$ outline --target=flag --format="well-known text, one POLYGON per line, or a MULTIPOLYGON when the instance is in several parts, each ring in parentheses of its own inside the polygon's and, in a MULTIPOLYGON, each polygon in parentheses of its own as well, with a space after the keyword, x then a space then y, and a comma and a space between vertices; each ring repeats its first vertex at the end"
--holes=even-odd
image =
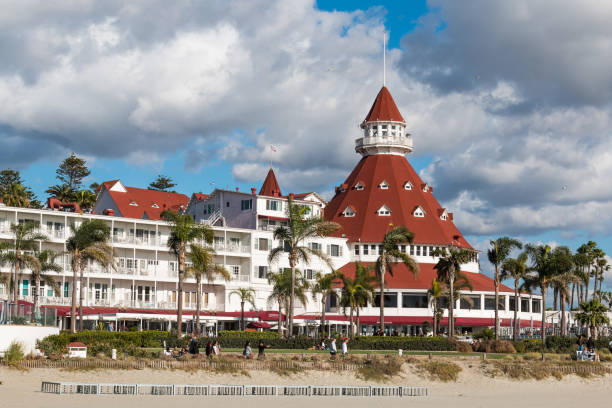
POLYGON ((277 148, 273 145, 270 145, 270 147, 273 152, 277 152, 277 148))

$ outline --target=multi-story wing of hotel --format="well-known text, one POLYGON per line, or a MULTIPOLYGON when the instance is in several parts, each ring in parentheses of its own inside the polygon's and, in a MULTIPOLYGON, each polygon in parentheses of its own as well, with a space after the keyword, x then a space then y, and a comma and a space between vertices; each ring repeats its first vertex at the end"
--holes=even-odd
MULTIPOLYGON (((336 235, 304 243, 327 254, 337 270, 349 275, 355 272, 355 263, 372 264, 378 256, 379 245, 390 226, 405 226, 414 233, 414 243, 399 246, 419 263, 419 273, 416 277, 402 263, 395 266, 393 276, 388 276, 384 299, 386 329, 413 335, 432 323, 432 309, 426 293, 435 277, 436 248, 458 246, 473 252, 473 258, 461 268, 469 277, 473 290, 464 293, 472 301, 458 300, 455 308, 456 326, 464 331, 493 326, 495 303, 493 280, 479 272, 478 255, 454 225, 452 212, 440 205, 433 194, 433 188, 422 181, 404 156, 412 151, 412 137, 387 88, 383 86, 361 126, 363 133, 355 142, 355 150, 363 157, 328 203, 315 193, 293 194, 281 189, 271 168, 260 189, 247 191, 215 189, 210 195, 201 194, 185 195, 124 186, 120 179, 102 183, 93 215, 74 212, 75 207, 49 199, 47 208, 41 210, 0 206, 0 240, 11 240, 10 224, 30 220, 37 222, 48 239, 39 246, 63 253, 71 225, 93 218, 104 220, 111 228, 116 268, 104 269, 93 263, 86 268, 84 282, 85 296, 83 313, 89 324, 112 321, 120 327, 137 325, 142 328, 168 329, 176 324, 178 269, 176 257, 165 246, 170 229, 160 214, 165 210, 182 211, 192 215, 196 222, 210 225, 214 231, 215 260, 231 273, 231 280, 204 281, 198 288, 193 278, 187 278, 184 287, 184 324, 188 325, 195 308, 197 290, 202 292, 202 325, 237 329, 240 316, 240 299, 229 294, 236 288, 251 287, 256 291, 255 307, 247 305, 247 320, 263 321, 275 327, 278 315, 277 304, 267 301, 272 289, 267 279, 268 272, 290 267, 286 258, 275 264, 268 264, 269 250, 279 244, 273 240, 273 229, 285 223, 289 196, 314 216, 322 216, 342 226, 336 235)), ((19 278, 19 297, 30 302, 34 291, 38 291, 43 307, 56 309, 59 323, 67 328, 70 317, 72 275, 69 258, 59 259, 65 269, 55 277, 61 288, 58 294, 44 282, 36 289, 26 269, 19 278)), ((321 313, 321 300, 310 295, 306 304, 297 303, 295 324, 303 331, 314 330, 321 313)), ((541 298, 537 295, 521 294, 519 301, 521 327, 539 327, 541 318, 541 298)), ((370 335, 378 324, 380 295, 361 311, 359 332, 370 335)), ((502 327, 510 327, 515 302, 513 289, 500 285, 500 312, 502 327)), ((347 317, 332 299, 327 304, 327 318, 332 330, 346 330, 347 317)), ((297 266, 311 281, 317 272, 330 273, 329 265, 314 258, 310 264, 297 266)), ((0 297, 7 299, 10 295, 6 286, 0 286, 0 297)), ((0 271, 6 275, 12 271, 6 264, 0 271)))

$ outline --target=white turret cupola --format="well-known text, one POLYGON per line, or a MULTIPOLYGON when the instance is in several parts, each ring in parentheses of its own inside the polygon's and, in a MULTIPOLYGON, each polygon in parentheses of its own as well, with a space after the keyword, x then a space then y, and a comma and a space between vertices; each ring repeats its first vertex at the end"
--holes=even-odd
POLYGON ((364 133, 362 138, 356 139, 356 145, 355 150, 363 156, 379 154, 388 154, 404 156, 413 150, 411 136, 406 130, 406 124, 397 107, 390 93, 387 88, 383 86, 376 98, 368 114, 361 125, 364 133))

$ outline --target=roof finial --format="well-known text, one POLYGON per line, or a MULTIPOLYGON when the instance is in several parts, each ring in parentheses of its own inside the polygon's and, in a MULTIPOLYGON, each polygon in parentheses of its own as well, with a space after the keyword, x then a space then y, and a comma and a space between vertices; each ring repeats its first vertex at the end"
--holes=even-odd
POLYGON ((384 29, 383 32, 383 86, 386 86, 386 29, 384 29))

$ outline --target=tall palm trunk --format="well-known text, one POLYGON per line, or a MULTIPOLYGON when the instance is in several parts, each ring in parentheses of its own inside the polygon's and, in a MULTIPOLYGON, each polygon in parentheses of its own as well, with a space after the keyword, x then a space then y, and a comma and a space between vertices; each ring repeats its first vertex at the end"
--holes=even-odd
POLYGON ((454 287, 455 271, 453 266, 450 271, 450 278, 449 287, 450 291, 449 296, 449 320, 448 324, 449 332, 449 337, 454 338, 454 309, 455 305, 454 298, 454 287))
POLYGON ((180 246, 178 259, 179 263, 178 281, 177 308, 177 337, 181 338, 182 334, 182 326, 183 304, 183 285, 185 270, 185 244, 181 242, 180 246))
MULTIPOLYGON (((380 286, 380 317, 379 315, 380 321, 381 330, 383 337, 385 334, 384 311, 384 298, 385 282, 386 266, 385 261, 381 262, 380 286)), ((386 258, 386 254, 383 251, 382 259, 384 260, 386 258)))
POLYGON ((77 261, 79 257, 79 252, 77 249, 73 255, 72 266, 73 273, 72 286, 71 309, 71 333, 76 333, 76 309, 77 289, 78 269, 78 265, 77 261))
POLYGON ((434 299, 433 316, 433 336, 437 336, 438 334, 438 299, 436 298, 434 299))
POLYGON ((79 293, 79 331, 83 331, 83 293, 84 287, 83 289, 84 278, 83 267, 81 264, 80 268, 80 272, 79 293))
MULTIPOLYGON (((20 268, 20 264, 21 252, 20 250, 16 250, 15 255, 14 269, 13 284, 13 300, 16 305, 18 303, 19 295, 19 283, 18 279, 20 268)), ((16 309, 14 310, 17 310, 17 306, 16 309)))
POLYGON ((295 259, 296 254, 292 254, 290 261, 291 273, 290 299, 289 303, 288 330, 288 337, 291 337, 293 334, 293 323, 294 307, 295 285, 295 268, 297 263, 295 259))
POLYGON ((244 331, 245 329, 244 310, 244 306, 245 302, 243 301, 241 301, 241 330, 244 331))
MULTIPOLYGON (((500 280, 498 264, 496 262, 495 267, 494 285, 495 295, 495 310, 494 314, 495 322, 495 326, 494 339, 497 341, 500 329, 499 310, 499 280, 500 280)), ((452 285, 451 288, 451 297, 453 293, 452 285)), ((449 331, 450 329, 450 319, 449 321, 449 331)), ((452 316, 449 316, 449 320, 450 318, 452 316)), ((453 273, 454 276, 454 270, 453 273)))
POLYGON ((351 306, 350 309, 350 337, 354 337, 354 332, 353 315, 353 306, 351 306))
POLYGON ((542 285, 541 286, 542 299, 541 306, 541 328, 542 332, 541 334, 542 344, 542 348, 544 348, 546 343, 545 344, 546 336, 546 309, 545 305, 546 293, 546 284, 542 285))
POLYGON ((359 336, 361 332, 360 327, 360 309, 361 308, 357 307, 356 312, 356 336, 359 336))
POLYGON ((195 332, 196 336, 200 334, 200 319, 201 297, 201 276, 198 272, 198 274, 196 274, 196 291, 197 289, 196 298, 196 304, 195 321, 196 319, 195 332))
POLYGON ((566 334, 566 326, 565 305, 565 299, 563 291, 560 291, 560 298, 561 318, 561 336, 565 336, 566 334))
POLYGON ((518 278, 516 278, 515 281, 515 286, 514 317, 513 324, 514 328, 513 335, 513 341, 517 341, 520 327, 517 327, 518 319, 518 309, 520 300, 519 295, 519 283, 520 283, 518 278))
POLYGON ((33 324, 36 320, 36 312, 38 304, 39 290, 40 282, 40 278, 38 275, 36 278, 36 287, 33 296, 33 308, 31 314, 31 321, 33 324))
POLYGON ((574 300, 574 292, 576 288, 576 282, 572 283, 572 287, 570 299, 570 310, 574 309, 573 308, 574 300))
POLYGON ((327 297, 325 293, 323 293, 322 296, 322 304, 321 323, 321 335, 322 339, 324 337, 325 329, 326 306, 326 297, 327 297))
POLYGON ((556 311, 558 310, 558 290, 555 286, 555 288, 553 288, 553 310, 556 311))
POLYGON ((282 334, 282 301, 280 298, 278 301, 278 314, 277 331, 279 338, 282 334))

